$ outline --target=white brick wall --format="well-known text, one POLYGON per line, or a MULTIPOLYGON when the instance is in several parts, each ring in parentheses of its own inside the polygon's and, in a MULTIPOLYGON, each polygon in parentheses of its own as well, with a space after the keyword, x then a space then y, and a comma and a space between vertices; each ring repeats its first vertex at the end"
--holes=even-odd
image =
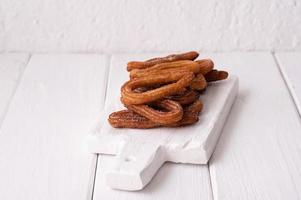
POLYGON ((0 51, 63 52, 104 52, 108 53, 123 52, 136 52, 169 51, 193 49, 215 51, 250 50, 301 50, 301 0, 189 0, 143 0, 5 0, 0 0, 0 51))

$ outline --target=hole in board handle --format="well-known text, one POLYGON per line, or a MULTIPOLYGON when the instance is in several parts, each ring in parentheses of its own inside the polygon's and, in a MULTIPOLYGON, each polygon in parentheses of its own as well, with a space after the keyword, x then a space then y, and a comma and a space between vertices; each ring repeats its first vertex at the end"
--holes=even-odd
POLYGON ((135 161, 137 159, 133 156, 129 156, 124 159, 126 163, 127 162, 135 161))

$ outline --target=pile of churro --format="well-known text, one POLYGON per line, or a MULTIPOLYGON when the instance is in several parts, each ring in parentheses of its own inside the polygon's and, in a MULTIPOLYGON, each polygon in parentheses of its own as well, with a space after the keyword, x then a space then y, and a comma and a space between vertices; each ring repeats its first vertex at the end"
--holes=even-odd
POLYGON ((163 57, 159 57, 144 61, 132 61, 127 63, 127 70, 129 73, 130 80, 124 83, 121 89, 121 101, 127 109, 111 113, 108 120, 111 125, 116 128, 131 128, 144 129, 160 127, 177 127, 190 125, 196 123, 199 119, 200 113, 204 105, 198 97, 204 93, 209 82, 222 80, 228 77, 227 71, 221 71, 214 69, 214 62, 210 59, 206 59, 196 60, 199 55, 197 52, 193 51, 182 54, 174 54, 163 57))

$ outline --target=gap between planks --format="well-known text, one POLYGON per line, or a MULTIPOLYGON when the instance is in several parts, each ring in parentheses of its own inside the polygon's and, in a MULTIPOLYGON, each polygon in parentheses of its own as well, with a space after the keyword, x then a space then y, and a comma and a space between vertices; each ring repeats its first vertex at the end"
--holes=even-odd
MULTIPOLYGON (((293 82, 297 80, 289 80, 291 79, 287 71, 287 70, 285 65, 288 64, 284 62, 282 65, 280 61, 282 59, 278 58, 281 56, 281 53, 274 52, 272 53, 276 64, 278 68, 284 82, 290 95, 291 99, 295 106, 299 116, 301 117, 301 106, 300 104, 299 106, 301 99, 298 99, 298 95, 294 88, 292 81, 293 82)), ((290 67, 291 66, 286 66, 288 67, 290 67)))
MULTIPOLYGON (((105 79, 106 77, 105 84, 106 84, 105 87, 104 97, 104 101, 103 110, 106 103, 107 97, 106 99, 108 88, 108 81, 110 73, 111 63, 112 59, 112 55, 107 55, 108 59, 108 63, 107 65, 105 79)), ((99 156, 100 156, 99 154, 95 154, 96 157, 95 166, 93 180, 92 190, 91 194, 91 198, 89 199, 93 200, 94 198, 95 182, 96 182, 97 174, 98 164, 99 156)))
MULTIPOLYGON (((9 109, 11 103, 14 97, 19 86, 25 70, 26 70, 26 68, 31 58, 31 54, 28 54, 24 56, 27 56, 26 60, 24 62, 24 66, 20 73, 19 73, 18 77, 17 82, 7 103, 1 118, 0 121, 0 130, 1 132, 2 124, 3 122, 9 109)), ((1 55, 4 55, 2 52, 1 55)))

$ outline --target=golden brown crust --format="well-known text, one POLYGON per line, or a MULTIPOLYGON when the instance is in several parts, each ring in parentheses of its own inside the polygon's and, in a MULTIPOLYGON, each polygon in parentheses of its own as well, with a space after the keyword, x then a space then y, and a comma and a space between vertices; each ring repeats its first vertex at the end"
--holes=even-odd
POLYGON ((156 123, 140 115, 128 110, 122 110, 120 111, 114 112, 110 114, 108 121, 111 125, 112 127, 117 128, 129 128, 146 129, 150 128, 159 127, 159 124, 156 123))
POLYGON ((166 99, 170 99, 176 101, 182 105, 183 106, 188 105, 192 103, 199 98, 199 93, 193 90, 189 89, 185 89, 185 90, 175 95, 174 95, 167 97, 166 98, 166 99))
MULTIPOLYGON (((143 116, 140 115, 132 111, 128 110, 121 110, 123 111, 118 111, 113 113, 110 115, 108 120, 111 125, 116 128, 128 128, 145 129, 158 127, 162 127, 163 125, 152 121, 143 116)), ((166 127, 177 127, 186 126, 195 123, 199 120, 198 116, 201 111, 203 107, 202 101, 198 100, 197 99, 194 103, 184 108, 184 112, 183 117, 180 121, 170 124, 164 125, 166 127)))
POLYGON ((177 122, 181 120, 183 116, 183 111, 182 107, 178 102, 170 100, 162 100, 164 101, 160 101, 152 103, 152 105, 162 110, 155 109, 149 105, 143 105, 145 104, 139 105, 125 105, 128 109, 152 121, 162 125, 167 124, 169 124, 177 122))
POLYGON ((195 90, 200 91, 204 90, 207 86, 207 82, 204 76, 202 75, 204 74, 199 73, 199 75, 198 73, 192 81, 190 86, 191 88, 191 89, 195 90))
POLYGON ((185 71, 185 70, 193 72, 195 74, 200 73, 201 68, 200 64, 199 64, 196 62, 188 60, 180 60, 182 61, 178 61, 166 63, 157 64, 151 67, 144 69, 135 69, 130 72, 130 79, 142 77, 155 75, 164 73, 169 72, 175 72, 179 70, 185 71))
POLYGON ((199 114, 203 108, 203 104, 200 100, 196 100, 195 102, 188 106, 184 108, 184 112, 182 120, 179 121, 175 123, 166 126, 171 127, 177 127, 190 125, 195 123, 198 122, 199 118, 199 114))
POLYGON ((194 76, 193 72, 183 71, 178 71, 175 73, 168 73, 160 74, 133 79, 127 82, 123 85, 121 89, 121 93, 123 100, 125 104, 130 105, 134 104, 134 105, 147 103, 162 99, 166 96, 169 96, 177 93, 182 90, 186 87, 189 86, 194 76), (135 92, 135 88, 136 89, 140 87, 150 86, 154 84, 166 84, 161 87, 143 92, 135 92))
POLYGON ((191 52, 188 52, 180 54, 172 54, 165 57, 160 57, 147 60, 142 62, 140 61, 134 61, 128 62, 127 67, 127 71, 130 71, 134 69, 144 69, 153 66, 157 64, 163 63, 176 61, 181 60, 193 60, 197 58, 199 54, 198 53, 194 51, 189 51, 191 52))
POLYGON ((228 75, 228 72, 224 71, 213 70, 211 71, 206 74, 205 75, 206 81, 209 82, 217 81, 225 79, 227 79, 228 75))
POLYGON ((211 71, 212 69, 213 71, 214 66, 214 62, 210 59, 204 59, 200 60, 196 60, 195 62, 197 62, 200 66, 200 73, 202 73, 204 75, 211 71))
POLYGON ((112 113, 108 120, 111 125, 116 128, 133 128, 144 129, 160 127, 177 127, 184 126, 196 123, 199 119, 199 114, 204 106, 199 99, 199 95, 207 89, 207 82, 222 80, 228 78, 228 72, 215 70, 213 61, 209 59, 205 59, 193 61, 198 56, 198 52, 188 52, 181 54, 175 54, 159 58, 155 58, 141 62, 133 61, 128 63, 127 70, 130 71, 130 80, 125 83, 121 89, 121 102, 129 109, 112 113))

